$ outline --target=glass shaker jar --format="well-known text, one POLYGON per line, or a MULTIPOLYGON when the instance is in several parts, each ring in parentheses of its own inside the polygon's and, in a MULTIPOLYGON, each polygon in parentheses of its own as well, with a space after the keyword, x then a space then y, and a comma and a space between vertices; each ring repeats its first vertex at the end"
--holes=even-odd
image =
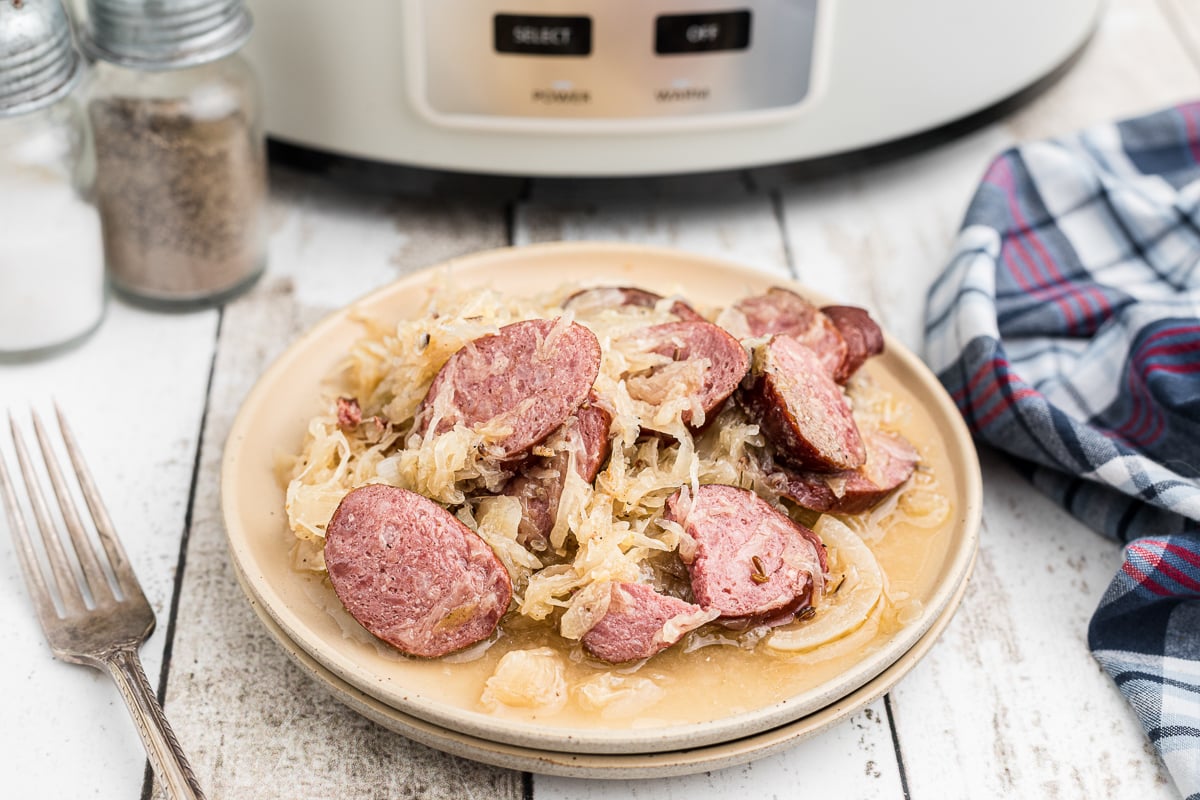
POLYGON ((237 52, 249 37, 252 22, 241 0, 88 0, 81 47, 95 62, 85 95, 96 151, 96 202, 101 214, 108 281, 119 294, 147 306, 187 308, 222 303, 250 287, 264 270, 266 258, 266 161, 259 86, 250 64, 237 52))
POLYGON ((59 0, 0 0, 0 361, 29 360, 77 343, 87 337, 101 321, 105 305, 104 275, 99 217, 87 198, 91 188, 86 122, 76 89, 82 70, 81 60, 73 45, 69 19, 59 0))

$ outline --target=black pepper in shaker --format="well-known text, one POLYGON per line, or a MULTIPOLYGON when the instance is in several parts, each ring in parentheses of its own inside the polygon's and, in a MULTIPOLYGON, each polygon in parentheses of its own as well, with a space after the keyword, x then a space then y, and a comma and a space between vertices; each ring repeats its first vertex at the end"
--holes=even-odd
POLYGON ((95 143, 95 198, 100 214, 108 279, 119 294, 144 304, 168 307, 192 307, 224 302, 252 285, 266 265, 266 167, 259 86, 252 68, 238 53, 250 34, 251 20, 241 0, 90 0, 81 45, 96 61, 86 100, 95 143))

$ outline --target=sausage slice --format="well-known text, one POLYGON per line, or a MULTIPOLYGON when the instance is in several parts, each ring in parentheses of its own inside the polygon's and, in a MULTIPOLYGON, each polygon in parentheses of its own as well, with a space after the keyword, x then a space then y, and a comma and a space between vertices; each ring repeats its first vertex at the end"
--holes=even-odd
POLYGON ((708 616, 700 606, 672 597, 658 593, 649 585, 634 583, 613 583, 610 590, 608 611, 582 638, 582 644, 589 653, 602 660, 614 664, 647 658, 675 644, 688 632, 708 621, 708 616))
POLYGON ((854 306, 832 305, 823 307, 821 311, 830 319, 844 339, 846 346, 846 356, 833 375, 837 383, 844 383, 871 357, 882 353, 884 349, 884 338, 881 330, 865 309, 854 306))
POLYGON ((511 432, 494 444, 491 456, 500 461, 514 461, 557 429, 586 398, 598 373, 601 357, 600 345, 594 334, 582 325, 555 320, 534 319, 503 326, 498 333, 473 340, 448 359, 434 379, 417 415, 416 432, 423 435, 435 420, 435 433, 444 433, 460 421, 472 429, 495 423, 511 427, 511 432))
MULTIPOLYGON (((696 399, 703 410, 705 423, 710 423, 715 416, 713 412, 721 406, 735 390, 749 369, 749 357, 740 342, 718 325, 705 321, 682 321, 646 327, 635 335, 644 351, 667 356, 677 363, 698 360, 704 364, 702 383, 696 390, 696 399)), ((628 384, 631 396, 654 404, 661 399, 647 394, 638 388, 638 381, 631 380, 628 384)), ((652 370, 649 383, 653 383, 655 375, 670 377, 671 364, 652 370)), ((681 415, 682 421, 694 429, 692 410, 687 408, 681 415)))
POLYGON ((867 453, 867 462, 857 469, 836 473, 824 474, 780 468, 768 477, 768 481, 782 494, 803 507, 814 511, 854 514, 871 509, 910 478, 919 460, 919 455, 910 443, 899 434, 880 431, 872 431, 863 435, 867 453))
POLYGON ((668 499, 665 518, 678 522, 695 541, 695 553, 688 567, 695 601, 703 608, 717 611, 726 623, 756 623, 784 624, 812 600, 813 593, 821 589, 826 566, 824 550, 818 537, 752 492, 732 485, 703 485, 687 505, 678 491, 668 499))
MULTIPOLYGON (((586 314, 589 310, 630 306, 654 308, 664 297, 643 289, 632 287, 596 287, 582 290, 573 294, 565 300, 562 307, 586 314)), ((673 300, 670 311, 681 320, 702 321, 704 318, 683 300, 673 300)))
POLYGON ((819 472, 833 472, 857 468, 866 461, 866 451, 850 409, 842 392, 811 349, 790 336, 776 336, 756 350, 752 378, 741 388, 740 401, 749 414, 758 421, 763 432, 776 448, 778 458, 799 468, 819 472))
POLYGON ((521 505, 522 517, 518 530, 518 541, 531 550, 542 551, 547 548, 550 534, 557 520, 558 507, 572 453, 574 455, 576 471, 587 484, 594 480, 610 451, 609 429, 613 418, 607 410, 593 402, 586 402, 548 441, 548 447, 555 450, 554 455, 541 458, 511 479, 504 487, 503 494, 517 498, 521 505))
POLYGON ((832 319, 816 306, 798 294, 782 287, 773 287, 763 294, 744 298, 733 306, 744 315, 751 336, 788 335, 813 349, 828 373, 835 376, 841 369, 848 352, 847 343, 832 319))
POLYGON ((432 659, 464 648, 490 636, 511 602, 512 586, 506 569, 485 541, 437 503, 409 490, 373 483, 350 491, 339 505, 328 524, 324 549, 326 565, 336 595, 350 614, 369 632, 406 654, 432 659))

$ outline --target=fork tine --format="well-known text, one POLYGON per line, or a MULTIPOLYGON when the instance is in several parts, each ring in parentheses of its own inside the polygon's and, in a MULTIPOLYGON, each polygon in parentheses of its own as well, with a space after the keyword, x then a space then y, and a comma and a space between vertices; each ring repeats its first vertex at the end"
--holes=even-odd
POLYGON ((36 412, 31 412, 34 430, 48 474, 73 546, 80 563, 85 582, 94 602, 99 603, 113 597, 112 590, 97 558, 95 549, 89 541, 74 501, 67 488, 63 475, 40 418, 36 412))
POLYGON ((88 507, 101 542, 122 594, 127 598, 145 596, 139 583, 86 463, 76 439, 60 407, 55 403, 55 411, 60 431, 79 483, 85 502, 88 507))
POLYGON ((52 596, 46 582, 35 552, 24 516, 18 504, 14 485, 7 468, 5 459, 0 455, 0 491, 2 491, 4 504, 10 523, 19 563, 37 615, 44 625, 46 620, 54 619, 57 615, 52 596))
POLYGON ((41 533, 47 556, 65 610, 69 613, 84 611, 86 607, 78 585, 70 569, 67 557, 60 538, 56 532, 23 438, 10 412, 9 421, 18 462, 36 520, 41 533))

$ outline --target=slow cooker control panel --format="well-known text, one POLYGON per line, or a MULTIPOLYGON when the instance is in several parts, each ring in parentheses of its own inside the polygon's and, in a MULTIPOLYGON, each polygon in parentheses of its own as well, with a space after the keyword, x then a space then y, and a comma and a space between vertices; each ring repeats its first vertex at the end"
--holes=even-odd
POLYGON ((553 119, 608 119, 619 120, 725 114, 784 108, 800 103, 810 91, 818 0, 515 0, 501 4, 494 0, 419 0, 409 21, 418 30, 422 80, 413 85, 420 104, 434 115, 465 122, 472 118, 553 119))

